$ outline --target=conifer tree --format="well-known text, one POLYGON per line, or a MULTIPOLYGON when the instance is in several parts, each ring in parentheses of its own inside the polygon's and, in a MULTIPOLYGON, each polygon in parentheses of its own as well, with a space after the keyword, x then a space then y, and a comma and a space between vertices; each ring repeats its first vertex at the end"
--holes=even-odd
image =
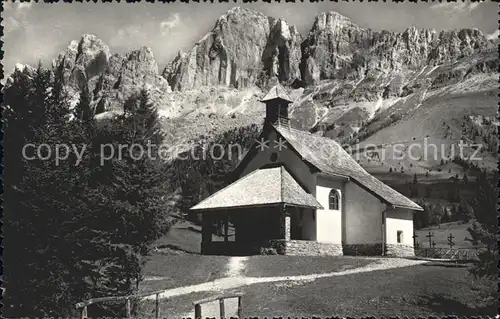
MULTIPOLYGON (((99 170, 99 187, 89 188, 90 205, 95 212, 96 219, 92 221, 93 228, 99 230, 96 238, 111 243, 105 258, 107 263, 114 266, 107 269, 106 273, 113 283, 109 288, 108 294, 129 293, 135 289, 141 279, 143 266, 150 249, 150 244, 168 230, 171 221, 169 215, 171 208, 169 204, 170 199, 166 194, 173 193, 167 182, 165 166, 158 156, 158 148, 163 139, 158 114, 155 107, 149 101, 148 93, 144 90, 126 102, 138 106, 112 121, 106 130, 98 134, 98 145, 104 143, 110 145, 117 153, 120 145, 127 146, 121 154, 115 153, 114 157, 108 160, 102 160, 103 165, 99 170)), ((95 150, 98 157, 104 156, 95 150)))
POLYGON ((497 262, 499 256, 496 245, 498 240, 497 215, 497 200, 498 192, 496 186, 497 177, 492 178, 488 176, 486 172, 484 172, 478 176, 475 187, 476 193, 473 201, 471 204, 474 214, 474 221, 468 231, 471 236, 466 239, 472 242, 481 242, 486 246, 486 250, 479 254, 480 262, 471 269, 471 273, 475 276, 480 277, 487 277, 496 278, 498 273, 497 262))
MULTIPOLYGON (((72 228, 71 220, 73 211, 68 206, 68 197, 76 180, 67 166, 55 164, 53 156, 44 160, 33 156, 37 153, 32 149, 22 155, 23 147, 29 144, 37 146, 43 143, 51 147, 50 152, 54 151, 54 141, 67 144, 72 134, 68 131, 67 120, 68 108, 63 93, 50 72, 39 65, 34 73, 20 72, 14 75, 14 83, 5 90, 6 120, 5 143, 9 150, 5 157, 5 190, 5 223, 4 227, 5 237, 16 244, 17 250, 6 250, 4 257, 6 271, 5 280, 6 293, 5 298, 10 307, 6 308, 9 317, 29 317, 66 316, 71 315, 71 309, 67 306, 74 301, 72 287, 79 286, 82 278, 72 276, 68 265, 78 265, 78 260, 73 253, 76 249, 70 238, 73 234, 68 228, 72 228)), ((50 150, 44 149, 41 155, 48 155, 50 150)))
POLYGON ((82 88, 80 94, 79 100, 76 106, 75 105, 75 110, 74 112, 77 119, 83 122, 87 122, 91 120, 93 117, 93 112, 91 106, 91 99, 89 90, 88 85, 89 84, 85 83, 82 88))

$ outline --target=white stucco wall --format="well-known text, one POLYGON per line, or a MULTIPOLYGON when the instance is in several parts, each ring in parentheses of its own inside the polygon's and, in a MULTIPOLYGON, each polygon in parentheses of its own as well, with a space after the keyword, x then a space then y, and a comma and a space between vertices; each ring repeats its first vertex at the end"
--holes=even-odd
POLYGON ((344 213, 346 228, 345 244, 377 244, 382 242, 382 214, 386 206, 376 197, 350 180, 345 186, 345 206, 346 212, 344 213))
POLYGON ((408 245, 413 246, 413 238, 412 238, 414 229, 413 226, 413 211, 406 209, 401 208, 397 208, 394 210, 388 210, 386 213, 386 244, 397 244, 397 230, 403 231, 403 242, 399 245, 408 245))
POLYGON ((342 210, 343 204, 342 199, 342 195, 344 191, 344 182, 342 179, 328 178, 317 176, 316 194, 316 198, 325 209, 317 209, 317 224, 316 230, 317 234, 316 239, 318 242, 322 242, 340 244, 342 243, 342 210), (339 201, 339 210, 329 210, 329 194, 332 189, 336 189, 339 193, 340 196, 339 201))

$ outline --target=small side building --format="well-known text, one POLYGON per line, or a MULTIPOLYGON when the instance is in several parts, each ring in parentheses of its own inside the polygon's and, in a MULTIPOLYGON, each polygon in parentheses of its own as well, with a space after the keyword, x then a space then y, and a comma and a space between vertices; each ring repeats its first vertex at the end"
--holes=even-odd
POLYGON ((277 83, 261 101, 266 104, 266 119, 261 134, 234 171, 235 181, 191 208, 202 214, 202 254, 257 254, 269 248, 275 249, 278 254, 295 255, 366 255, 414 256, 413 239, 413 212, 423 208, 368 173, 334 140, 292 128, 288 116, 288 108, 292 101, 283 87, 277 83), (223 242, 212 242, 212 225, 215 218, 225 220, 226 235, 229 221, 234 225, 235 233, 234 241, 229 241, 227 235, 223 242))

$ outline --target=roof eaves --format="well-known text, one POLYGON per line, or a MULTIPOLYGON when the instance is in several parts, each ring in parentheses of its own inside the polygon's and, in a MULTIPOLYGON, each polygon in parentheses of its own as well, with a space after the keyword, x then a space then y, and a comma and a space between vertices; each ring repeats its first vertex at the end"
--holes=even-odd
POLYGON ((417 204, 416 205, 415 203, 416 207, 415 206, 411 206, 397 205, 393 204, 394 208, 395 207, 406 209, 414 210, 419 211, 423 211, 423 208, 417 204))
POLYGON ((332 176, 337 177, 343 178, 349 180, 352 178, 348 175, 344 175, 330 172, 319 171, 321 172, 318 172, 318 175, 328 177, 332 176))
POLYGON ((245 179, 249 177, 259 171, 258 169, 257 169, 244 176, 236 181, 226 186, 209 196, 190 208, 188 209, 191 210, 201 210, 198 208, 194 208, 197 206, 201 204, 207 200, 215 196, 219 193, 223 191, 232 186, 233 186, 233 184, 245 179))
MULTIPOLYGON (((282 203, 286 206, 298 207, 303 208, 311 208, 313 207, 306 205, 294 204, 286 203, 282 203)), ((318 202, 319 205, 314 206, 314 208, 319 209, 324 209, 324 207, 318 202)))
MULTIPOLYGON (((372 188, 367 187, 362 183, 355 178, 350 179, 357 184, 359 186, 376 197, 382 202, 386 204, 390 205, 394 207, 398 207, 407 209, 418 210, 423 210, 419 205, 415 204, 417 207, 408 206, 399 204, 396 204, 386 199, 371 189, 372 188)), ((401 194, 403 196, 406 198, 405 196, 401 194)), ((388 187, 390 186, 385 185, 388 187)), ((408 200, 412 201, 409 199, 408 199, 408 200)))
POLYGON ((273 203, 258 204, 246 205, 235 206, 221 207, 204 208, 200 209, 192 209, 199 212, 201 212, 199 213, 218 211, 224 211, 236 209, 249 208, 254 208, 272 206, 278 206, 283 204, 283 202, 277 202, 273 203))

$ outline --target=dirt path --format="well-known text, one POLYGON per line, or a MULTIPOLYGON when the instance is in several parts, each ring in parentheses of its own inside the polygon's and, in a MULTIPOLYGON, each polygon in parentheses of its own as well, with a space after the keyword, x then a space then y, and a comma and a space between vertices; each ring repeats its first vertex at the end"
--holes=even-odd
POLYGON ((228 277, 238 277, 243 275, 246 267, 246 262, 248 259, 248 257, 231 257, 228 263, 227 267, 228 269, 226 275, 228 277))
MULTIPOLYGON (((290 276, 264 277, 246 277, 241 275, 244 268, 245 257, 233 257, 228 264, 228 274, 233 274, 234 276, 224 278, 200 284, 181 287, 167 290, 160 294, 159 298, 168 298, 198 292, 208 292, 206 291, 220 292, 226 290, 238 288, 254 284, 264 283, 298 281, 298 282, 309 281, 313 281, 317 279, 372 271, 397 268, 412 266, 426 263, 429 261, 389 258, 380 258, 379 262, 362 267, 337 272, 323 273, 306 275, 290 276)), ((150 296, 145 299, 153 300, 156 296, 150 296)), ((184 316, 189 318, 189 315, 184 316)))

